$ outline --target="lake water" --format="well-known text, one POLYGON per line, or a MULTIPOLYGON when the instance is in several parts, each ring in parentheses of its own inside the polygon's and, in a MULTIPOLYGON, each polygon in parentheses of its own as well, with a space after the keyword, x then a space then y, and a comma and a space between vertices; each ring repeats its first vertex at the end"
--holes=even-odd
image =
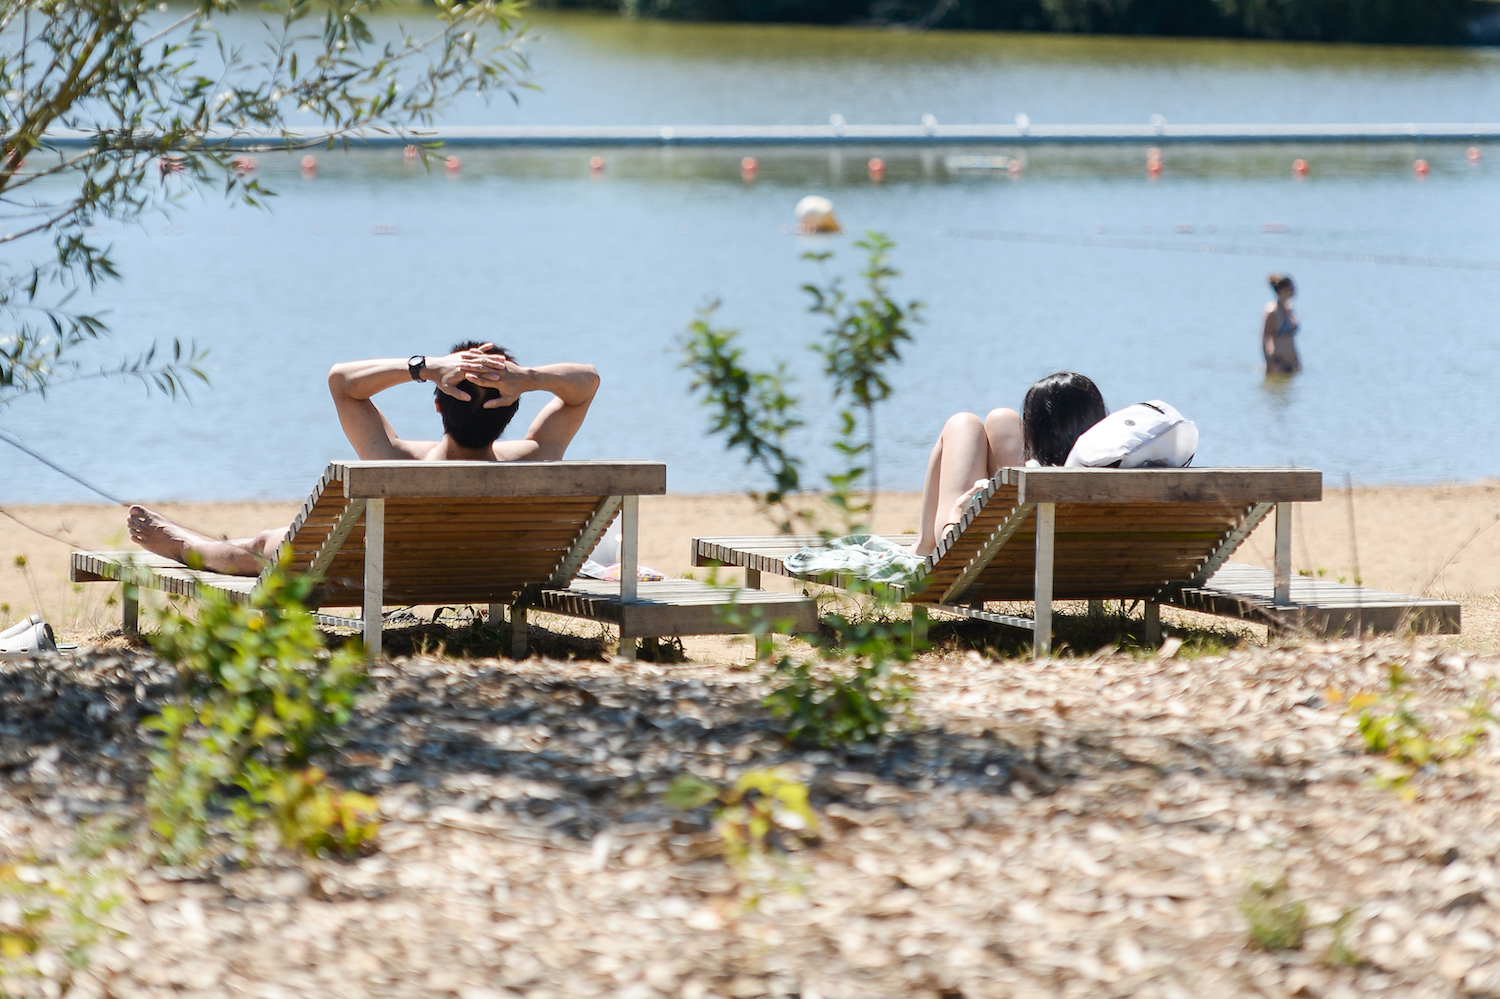
MULTIPOLYGON (((792 206, 804 193, 827 193, 852 233, 875 228, 897 239, 898 295, 926 302, 925 318, 882 419, 881 486, 916 489, 931 440, 950 412, 1016 405, 1033 379, 1065 367, 1093 376, 1111 407, 1161 397, 1200 424, 1199 464, 1305 464, 1364 482, 1426 482, 1498 475, 1499 269, 1299 258, 1340 254, 1500 263, 1500 146, 1470 165, 1462 145, 1348 147, 1167 148, 1162 177, 1147 179, 1142 148, 1026 150, 1023 175, 949 169, 946 154, 1016 150, 758 150, 760 179, 749 187, 739 177, 740 150, 613 150, 602 177, 590 177, 587 151, 466 151, 457 177, 405 164, 399 150, 324 153, 314 180, 282 156, 260 156, 262 179, 281 194, 269 212, 226 206, 211 191, 171 216, 110 233, 126 280, 97 294, 116 336, 89 356, 102 361, 152 340, 179 336, 209 347, 212 382, 187 402, 148 397, 136 386, 91 381, 0 412, 0 427, 114 493, 147 500, 302 496, 328 460, 351 457, 326 395, 326 368, 338 359, 440 352, 460 337, 495 338, 530 362, 589 360, 604 376, 597 403, 569 456, 663 459, 673 491, 736 490, 759 484, 704 431, 707 416, 689 399, 675 344, 697 307, 716 297, 756 363, 792 362, 814 426, 805 449, 817 469, 829 404, 806 345, 818 332, 798 285, 820 276, 803 251, 833 249, 832 273, 854 274, 853 236, 789 236, 792 206), (1290 271, 1298 282, 1305 374, 1288 384, 1263 381, 1257 336, 1268 270, 1290 271), (864 161, 877 152, 890 164, 884 184, 870 183, 864 161), (954 230, 1053 239, 1051 243, 963 237, 954 230), (1311 160, 1311 177, 1295 180, 1289 166, 1299 154, 1311 160), (1419 154, 1433 163, 1425 181, 1411 171, 1419 154)), ((1467 121, 1491 119, 1500 103, 1500 54, 1485 50, 1435 50, 642 23, 595 16, 546 17, 529 49, 543 92, 523 94, 519 106, 463 101, 448 123, 682 124, 721 123, 915 122, 925 112, 947 121, 1144 122, 1157 113, 1174 122, 1467 121)), ((65 478, 0 443, 0 503, 93 498, 65 478)), ((434 434, 429 390, 405 385, 378 399, 400 431, 414 439, 434 434)))

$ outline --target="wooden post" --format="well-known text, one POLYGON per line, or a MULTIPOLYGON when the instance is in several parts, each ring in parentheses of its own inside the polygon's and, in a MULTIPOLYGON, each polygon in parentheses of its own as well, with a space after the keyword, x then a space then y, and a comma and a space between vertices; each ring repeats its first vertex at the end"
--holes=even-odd
POLYGON ((638 587, 638 516, 639 496, 627 495, 622 500, 621 524, 620 575, 620 594, 622 606, 622 624, 620 630, 619 655, 628 662, 636 659, 636 643, 634 635, 629 634, 623 622, 626 616, 623 605, 636 602, 638 587))
POLYGON ((519 603, 512 605, 510 612, 510 657, 518 661, 525 659, 529 650, 529 643, 527 615, 527 609, 519 603))
POLYGON ((127 635, 137 635, 139 631, 139 587, 127 583, 122 585, 121 597, 122 613, 122 632, 127 635))
POLYGON ((1103 600, 1095 599, 1091 599, 1087 601, 1087 616, 1091 619, 1098 619, 1103 617, 1105 613, 1103 600))
POLYGON ((747 567, 745 570, 745 589, 758 590, 762 589, 761 578, 761 570, 753 569, 747 567))
POLYGON ((1276 606, 1290 606, 1291 549, 1292 533, 1292 515, 1293 505, 1289 502, 1277 502, 1276 507, 1275 530, 1274 596, 1273 601, 1276 606))
POLYGON ((1055 508, 1054 503, 1038 503, 1036 509, 1036 553, 1034 635, 1034 656, 1037 660, 1050 658, 1052 635, 1052 602, 1054 554, 1055 508))
POLYGON ((491 602, 488 606, 488 611, 486 623, 489 628, 493 630, 497 630, 504 620, 504 604, 491 602))
POLYGON ((365 526, 363 632, 366 655, 372 660, 380 655, 382 646, 383 571, 384 554, 385 499, 369 499, 365 509, 365 526))
POLYGON ((1147 600, 1144 605, 1144 642, 1149 647, 1155 647, 1161 645, 1160 608, 1160 604, 1154 601, 1147 600))

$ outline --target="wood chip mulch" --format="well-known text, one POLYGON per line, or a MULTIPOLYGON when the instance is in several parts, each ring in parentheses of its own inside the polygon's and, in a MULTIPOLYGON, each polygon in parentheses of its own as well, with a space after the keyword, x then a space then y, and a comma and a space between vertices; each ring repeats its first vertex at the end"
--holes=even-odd
POLYGON ((146 763, 137 725, 174 686, 172 671, 142 654, 116 650, 61 663, 0 663, 0 853, 16 872, 58 865, 106 871, 124 901, 83 971, 42 958, 47 977, 0 978, 0 994, 91 996, 437 996, 544 999, 979 997, 1500 996, 1500 730, 1493 724, 1469 754, 1421 769, 1404 784, 1394 763, 1367 751, 1347 699, 1386 689, 1393 662, 1409 676, 1410 707, 1440 738, 1465 726, 1464 703, 1489 696, 1500 663, 1395 641, 1242 649, 1191 661, 1106 655, 1041 663, 952 656, 918 662, 913 727, 875 747, 835 751, 787 748, 761 704, 763 677, 735 665, 402 660, 377 668, 349 736, 328 767, 344 784, 380 795, 384 817, 378 853, 356 861, 302 860, 273 850, 256 867, 197 873, 151 868, 137 836, 91 861, 74 851, 75 836, 114 816, 139 831, 146 763), (708 811, 676 812, 662 801, 668 782, 685 771, 719 783, 773 765, 809 784, 819 837, 790 857, 779 883, 742 876, 724 862, 708 811), (1251 884, 1286 882, 1281 899, 1305 903, 1307 932, 1300 948, 1271 952, 1251 948, 1240 904, 1251 884))

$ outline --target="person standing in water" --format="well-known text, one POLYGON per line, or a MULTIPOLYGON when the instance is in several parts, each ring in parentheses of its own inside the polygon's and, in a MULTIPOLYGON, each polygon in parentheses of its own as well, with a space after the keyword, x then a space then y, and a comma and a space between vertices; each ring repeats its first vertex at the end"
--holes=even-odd
POLYGON ((1265 306, 1262 341, 1265 360, 1265 372, 1267 377, 1292 375, 1300 370, 1301 366, 1296 348, 1295 335, 1300 327, 1290 302, 1295 294, 1295 287, 1289 275, 1271 274, 1267 280, 1278 298, 1265 306))

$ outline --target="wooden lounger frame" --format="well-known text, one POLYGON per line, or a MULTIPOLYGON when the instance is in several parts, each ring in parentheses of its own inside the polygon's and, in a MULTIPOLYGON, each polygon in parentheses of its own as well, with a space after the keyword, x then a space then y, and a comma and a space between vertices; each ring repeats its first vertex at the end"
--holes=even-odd
MULTIPOLYGON (((1159 605, 1166 603, 1214 613, 1230 613, 1285 626, 1290 618, 1306 623, 1318 618, 1301 608, 1292 613, 1291 531, 1293 503, 1321 501, 1321 472, 1303 468, 1153 469, 1003 468, 969 503, 962 518, 940 541, 924 566, 925 584, 915 592, 896 591, 920 614, 941 610, 1031 631, 1037 657, 1050 655, 1054 599, 1139 599, 1145 602, 1147 642, 1159 641, 1159 605), (1255 595, 1227 593, 1213 585, 1232 553, 1274 510, 1276 542, 1269 603, 1255 595), (986 601, 1034 600, 1033 619, 985 611, 986 601)), ((749 586, 758 586, 761 572, 792 576, 784 558, 819 539, 786 536, 761 538, 702 538, 693 540, 692 563, 744 566, 749 586)), ((1458 610, 1454 603, 1366 591, 1371 609, 1382 603, 1424 616, 1421 623, 1436 630, 1457 630, 1458 610)), ((1264 570, 1235 565, 1239 579, 1264 570)), ((1360 616, 1360 627, 1383 621, 1381 615, 1360 616)), ((838 579, 825 576, 814 581, 837 584, 838 579)), ((1340 617, 1324 615, 1325 626, 1340 617)))
MULTIPOLYGON (((512 624, 512 654, 525 654, 527 608, 545 592, 565 589, 618 512, 622 516, 621 581, 590 589, 589 611, 614 616, 622 628, 622 655, 634 653, 633 625, 651 631, 653 607, 658 618, 671 607, 660 595, 640 602, 637 579, 638 496, 665 493, 666 466, 650 461, 478 462, 331 462, 297 516, 285 550, 292 572, 314 572, 323 578, 321 606, 361 606, 362 619, 319 615, 322 623, 360 626, 369 655, 380 654, 383 604, 487 603, 494 621, 509 607, 512 624)), ((121 623, 130 631, 138 625, 138 588, 147 587, 192 597, 213 590, 244 602, 272 569, 268 566, 258 579, 198 571, 142 552, 74 552, 70 569, 73 581, 119 581, 125 584, 121 623)), ((698 604, 707 602, 703 594, 693 594, 698 604)))
MULTIPOLYGON (((794 594, 734 595, 724 589, 688 580, 638 582, 638 496, 665 493, 666 466, 651 461, 461 462, 424 463, 401 461, 330 463, 296 518, 284 552, 291 571, 321 576, 320 607, 361 606, 361 618, 318 614, 320 624, 361 629, 368 654, 380 654, 383 607, 388 604, 488 603, 492 623, 509 613, 513 658, 527 653, 527 616, 532 609, 617 624, 622 656, 633 659, 636 639, 689 634, 728 634, 740 630, 719 612, 734 601, 756 604, 800 633, 817 629, 816 607, 810 599, 794 594), (620 583, 573 579, 617 514, 621 517, 620 583)), ((73 552, 72 580, 123 582, 122 623, 128 632, 138 628, 138 590, 145 587, 196 598, 212 590, 246 602, 272 567, 257 577, 229 576, 195 569, 143 552, 73 552)))

